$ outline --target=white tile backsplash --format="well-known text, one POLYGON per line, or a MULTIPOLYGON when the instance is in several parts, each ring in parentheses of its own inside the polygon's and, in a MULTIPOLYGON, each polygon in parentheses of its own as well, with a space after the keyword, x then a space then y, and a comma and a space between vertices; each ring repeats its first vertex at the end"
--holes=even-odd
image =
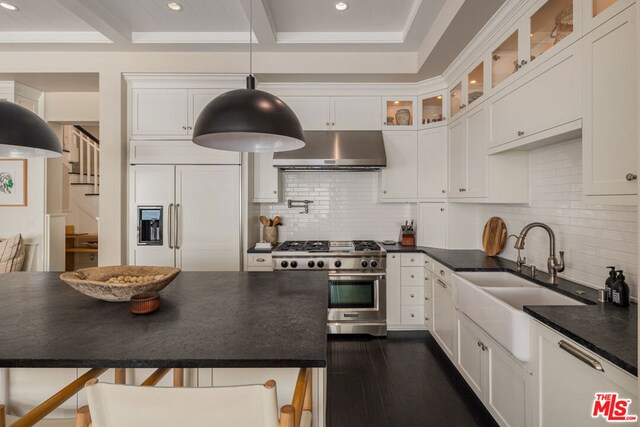
POLYGON ((416 205, 409 203, 378 203, 378 172, 306 172, 287 171, 283 177, 284 204, 261 204, 261 215, 272 218, 277 215, 282 216, 284 225, 279 229, 279 240, 306 240, 321 239, 328 240, 370 239, 381 240, 390 239, 397 240, 401 224, 406 220, 416 219, 416 205), (287 199, 314 201, 309 206, 309 214, 301 214, 302 208, 287 208, 287 199))
MULTIPOLYGON (((500 216, 505 220, 509 234, 518 234, 526 224, 537 221, 547 223, 555 232, 557 250, 565 250, 566 270, 559 276, 601 289, 607 277, 606 265, 614 265, 624 270, 634 298, 638 296, 637 206, 602 205, 590 202, 582 196, 582 168, 580 140, 538 148, 530 152, 531 206, 495 205, 481 205, 482 225, 492 216, 500 216)), ((533 229, 528 235, 523 256, 527 256, 527 264, 533 264, 545 272, 549 248, 547 233, 541 229, 533 229)), ((518 256, 513 248, 514 238, 511 238, 500 256, 513 260, 518 256)))

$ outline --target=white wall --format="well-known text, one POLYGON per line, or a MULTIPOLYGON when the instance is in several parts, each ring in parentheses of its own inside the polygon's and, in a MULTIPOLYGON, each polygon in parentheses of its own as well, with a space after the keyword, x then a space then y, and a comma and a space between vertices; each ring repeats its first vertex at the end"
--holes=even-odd
MULTIPOLYGON (((581 141, 577 140, 536 149, 530 152, 531 194, 531 206, 485 205, 480 206, 481 225, 491 216, 501 216, 505 221, 509 233, 518 234, 527 223, 538 221, 548 224, 556 234, 557 250, 565 250, 566 271, 559 276, 598 288, 602 287, 608 276, 606 266, 613 265, 624 270, 633 296, 638 296, 638 254, 638 223, 636 206, 620 206, 591 203, 582 197, 582 174, 581 141)), ((549 250, 547 233, 540 229, 534 229, 528 235, 523 253, 527 258, 527 264, 533 264, 545 272, 549 250)), ((500 256, 516 260, 513 237, 500 256)))
POLYGON ((84 122, 95 123, 99 121, 99 92, 47 92, 45 98, 45 119, 49 122, 69 122, 78 124, 84 122))
POLYGON ((279 240, 297 240, 328 239, 332 240, 367 239, 383 240, 388 239, 398 240, 400 226, 405 220, 416 219, 416 205, 407 203, 377 203, 378 185, 378 172, 285 172, 283 178, 284 204, 262 204, 260 214, 272 218, 276 215, 282 216, 284 225, 279 230, 279 240), (287 208, 287 199, 312 200, 308 215, 299 213, 301 208, 287 208))

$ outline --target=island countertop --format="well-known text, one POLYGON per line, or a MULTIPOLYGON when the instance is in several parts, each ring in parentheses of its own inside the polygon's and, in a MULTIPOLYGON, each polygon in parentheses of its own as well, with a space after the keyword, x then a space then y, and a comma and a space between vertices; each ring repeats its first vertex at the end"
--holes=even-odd
POLYGON ((154 367, 192 368, 197 367, 326 367, 326 318, 328 298, 327 273, 323 272, 182 272, 161 294, 162 305, 157 312, 147 315, 130 315, 128 303, 103 302, 80 294, 59 279, 59 273, 6 273, 0 277, 0 367, 154 367))

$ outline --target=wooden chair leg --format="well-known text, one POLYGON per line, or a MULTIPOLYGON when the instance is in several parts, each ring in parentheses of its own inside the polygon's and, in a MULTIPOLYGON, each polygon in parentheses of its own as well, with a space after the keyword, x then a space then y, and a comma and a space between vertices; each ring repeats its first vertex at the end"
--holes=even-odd
POLYGON ((4 405, 0 405, 0 427, 6 427, 6 414, 5 407, 4 405))
POLYGON ((308 378, 306 386, 305 395, 303 403, 303 411, 312 411, 312 404, 313 398, 312 400, 313 393, 312 384, 312 372, 310 369, 308 373, 308 378))
POLYGON ((91 418, 88 406, 84 406, 80 408, 79 408, 76 415, 76 427, 89 427, 91 423, 91 418))
POLYGON ((295 408, 291 405, 284 405, 281 409, 280 416, 279 427, 295 427, 295 408))
POLYGON ((173 386, 176 387, 184 387, 184 368, 174 368, 173 371, 173 386))
POLYGON ((115 384, 119 384, 123 385, 126 384, 126 368, 115 368, 115 384))

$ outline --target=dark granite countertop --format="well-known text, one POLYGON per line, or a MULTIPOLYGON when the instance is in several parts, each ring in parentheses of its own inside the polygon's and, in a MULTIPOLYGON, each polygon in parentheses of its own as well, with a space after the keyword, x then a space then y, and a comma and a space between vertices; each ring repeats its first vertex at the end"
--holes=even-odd
POLYGON ((59 273, 7 273, 0 276, 0 367, 326 367, 326 315, 328 295, 327 272, 286 272, 259 273, 183 272, 161 293, 162 305, 157 312, 144 316, 130 315, 128 303, 110 303, 84 296, 58 279, 59 273))
POLYGON ((539 321, 570 338, 609 361, 634 375, 638 375, 637 363, 638 315, 637 303, 628 308, 621 308, 609 303, 604 304, 597 302, 598 290, 559 278, 557 285, 547 284, 548 274, 539 270, 534 278, 527 272, 518 273, 516 263, 499 257, 490 257, 480 250, 448 250, 417 246, 408 247, 397 245, 382 245, 389 253, 422 252, 454 271, 507 271, 585 303, 585 305, 573 306, 525 306, 524 311, 539 321))

